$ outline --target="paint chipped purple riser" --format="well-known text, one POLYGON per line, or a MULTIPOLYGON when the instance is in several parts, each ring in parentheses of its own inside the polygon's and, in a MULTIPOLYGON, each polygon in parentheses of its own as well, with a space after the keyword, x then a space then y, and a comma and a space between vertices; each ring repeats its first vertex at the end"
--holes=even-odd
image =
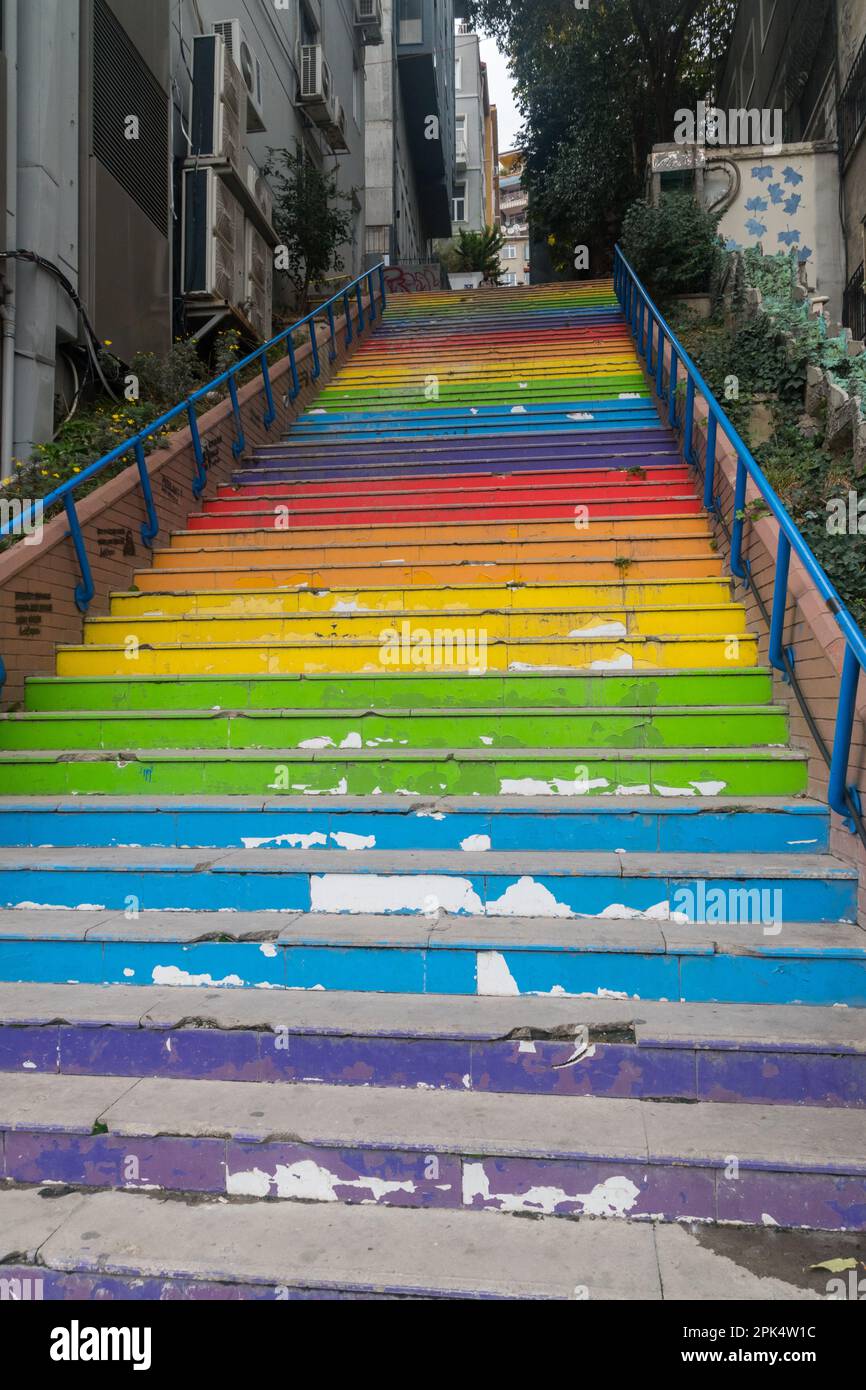
POLYGON ((569 1067, 573 1042, 536 1040, 531 1053, 520 1041, 441 1038, 348 1037, 323 1034, 279 1034, 250 1030, 181 1029, 172 1033, 155 1027, 0 1026, 0 1072, 34 1071, 41 1074, 100 1075, 289 1083, 315 1081, 333 1085, 415 1088, 420 1086, 485 1092, 682 1100, 866 1108, 866 1054, 823 1051, 778 1045, 762 1050, 702 1041, 699 1047, 682 1039, 675 1045, 597 1043, 591 1055, 569 1067))
POLYGON ((336 1300, 365 1301, 402 1301, 440 1299, 507 1299, 507 1295, 470 1290, 465 1292, 423 1288, 399 1289, 332 1285, 297 1287, 255 1283, 222 1282, 212 1279, 167 1276, 157 1277, 132 1274, 110 1276, 85 1270, 59 1271, 37 1266, 10 1265, 1 1267, 0 1280, 21 1281, 30 1294, 22 1301, 257 1301, 266 1302, 336 1300))
POLYGON ((673 1221, 685 1219, 763 1224, 767 1214, 778 1227, 866 1231, 866 1164, 858 1171, 803 1169, 792 1164, 784 1169, 740 1162, 736 1180, 725 1177, 725 1166, 705 1160, 684 1161, 671 1157, 526 1156, 484 1157, 370 1147, 329 1147, 286 1141, 249 1142, 238 1139, 75 1134, 20 1129, 3 1134, 3 1175, 6 1181, 27 1184, 51 1183, 100 1189, 151 1190, 309 1200, 318 1196, 320 1185, 302 1186, 306 1166, 314 1173, 326 1172, 334 1199, 345 1202, 428 1209, 514 1211, 572 1217, 588 1214, 673 1221), (245 1194, 232 1175, 273 1174, 300 1164, 300 1178, 283 1178, 290 1185, 281 1191, 272 1177, 266 1189, 245 1194), (598 1209, 599 1189, 618 1190, 630 1184, 627 1202, 598 1209), (132 1160, 137 1161, 138 1180, 131 1184, 126 1178, 132 1160), (546 1196, 534 1197, 532 1189, 553 1189, 546 1196), (395 1185, 383 1193, 380 1184, 395 1185))

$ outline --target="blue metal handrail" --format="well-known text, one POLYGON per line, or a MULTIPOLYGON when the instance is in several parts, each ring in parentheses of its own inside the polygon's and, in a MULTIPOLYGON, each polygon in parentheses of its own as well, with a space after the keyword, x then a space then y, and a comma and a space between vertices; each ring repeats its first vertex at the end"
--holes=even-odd
MULTIPOLYGON (((327 312, 329 329, 328 342, 331 361, 336 358, 336 326, 333 304, 342 299, 346 315, 346 347, 354 340, 349 294, 357 285, 357 302, 361 316, 360 328, 364 328, 360 286, 366 281, 370 300, 371 318, 375 318, 375 291, 372 278, 378 274, 382 309, 386 306, 385 265, 383 260, 308 314, 275 336, 191 395, 122 443, 45 497, 38 499, 0 528, 0 541, 19 530, 24 531, 30 520, 45 512, 57 502, 63 502, 70 521, 70 530, 78 555, 83 587, 91 586, 87 555, 79 545, 78 519, 75 515, 74 491, 130 451, 136 454, 148 518, 142 525, 142 541, 149 547, 158 535, 158 522, 145 461, 145 441, 185 413, 188 419, 196 461, 196 473, 192 491, 196 499, 202 496, 207 479, 195 405, 227 382, 235 424, 235 438, 231 451, 237 458, 246 447, 238 399, 238 374, 257 360, 260 364, 267 407, 262 419, 266 431, 277 419, 267 357, 271 350, 285 342, 292 378, 289 400, 295 400, 301 393, 292 335, 309 323, 314 378, 321 374, 321 363, 316 332, 316 316, 327 312)), ((77 604, 85 613, 89 601, 77 604)))
MULTIPOLYGON (((159 523, 146 463, 145 441, 185 413, 190 428, 196 466, 192 490, 194 498, 200 498, 208 481, 195 404, 228 382, 235 428, 232 452, 237 459, 246 447, 238 394, 238 374, 256 361, 260 363, 267 406, 262 421, 268 431, 277 419, 267 354, 285 342, 292 383, 288 396, 293 402, 301 392, 293 335, 309 324, 314 380, 321 376, 321 361, 315 319, 321 314, 327 312, 329 361, 337 359, 336 325, 333 305, 342 300, 346 324, 345 345, 349 346, 355 337, 350 294, 356 291, 359 333, 365 329, 362 286, 367 282, 370 323, 376 319, 374 276, 379 278, 381 311, 387 306, 384 262, 374 266, 303 318, 281 332, 167 412, 42 499, 33 500, 18 517, 11 518, 0 529, 0 540, 21 530, 56 503, 64 504, 82 581, 74 589, 76 605, 85 614, 96 591, 75 504, 75 491, 131 451, 137 464, 148 519, 141 526, 142 543, 150 548, 159 532, 159 523)), ((5 682, 5 666, 0 655, 0 690, 5 682)))
POLYGON ((670 347, 666 412, 672 426, 677 424, 677 377, 680 364, 686 373, 683 425, 683 451, 688 464, 697 465, 694 449, 695 396, 700 393, 707 405, 707 431, 704 488, 704 506, 721 517, 720 498, 715 495, 715 473, 718 433, 725 435, 737 457, 730 565, 733 574, 748 587, 751 583, 750 568, 742 556, 747 478, 751 478, 778 524, 779 534, 770 633, 769 656, 771 665, 788 679, 794 662, 783 643, 791 551, 797 555, 846 640, 827 797, 832 810, 843 816, 852 832, 857 828, 854 816, 862 814, 859 789, 847 783, 857 692, 861 673, 866 667, 866 638, 745 443, 617 245, 614 262, 614 288, 649 372, 655 372, 657 395, 663 397, 666 341, 670 347), (653 366, 653 340, 656 348, 653 366))

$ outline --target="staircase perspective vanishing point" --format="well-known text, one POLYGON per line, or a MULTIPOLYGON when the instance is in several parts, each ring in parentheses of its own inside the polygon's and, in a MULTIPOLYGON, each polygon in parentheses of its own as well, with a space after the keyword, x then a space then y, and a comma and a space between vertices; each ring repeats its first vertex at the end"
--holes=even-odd
POLYGON ((83 644, 58 650, 56 678, 30 679, 25 710, 0 720, 0 1231, 6 1276, 43 1279, 46 1297, 286 1297, 822 1298, 812 1262, 862 1249, 866 1212, 866 938, 856 922, 857 873, 828 852, 828 809, 807 798, 807 767, 727 576, 675 435, 660 419, 608 281, 521 290, 403 296, 282 442, 257 451, 109 610, 86 621, 83 644))

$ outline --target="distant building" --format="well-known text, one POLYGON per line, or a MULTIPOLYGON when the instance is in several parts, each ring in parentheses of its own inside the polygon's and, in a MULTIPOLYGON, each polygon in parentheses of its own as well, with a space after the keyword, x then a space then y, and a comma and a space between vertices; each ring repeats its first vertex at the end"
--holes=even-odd
POLYGON ((497 222, 496 171, 498 136, 495 109, 491 107, 487 68, 480 55, 480 37, 466 25, 460 25, 456 39, 455 72, 456 107, 456 168, 453 213, 454 231, 465 230, 479 231, 497 222))
POLYGON ((367 211, 366 252, 368 264, 388 256, 393 264, 430 261, 434 239, 450 237, 454 188, 456 132, 455 113, 455 16, 465 13, 466 0, 382 0, 382 46, 366 50, 366 189, 367 211))
POLYGON ((525 160, 523 152, 519 150, 511 150, 500 154, 500 173, 499 184, 500 192, 501 224, 506 243, 501 253, 502 283, 510 286, 529 285, 530 279, 529 192, 523 187, 522 178, 525 160))

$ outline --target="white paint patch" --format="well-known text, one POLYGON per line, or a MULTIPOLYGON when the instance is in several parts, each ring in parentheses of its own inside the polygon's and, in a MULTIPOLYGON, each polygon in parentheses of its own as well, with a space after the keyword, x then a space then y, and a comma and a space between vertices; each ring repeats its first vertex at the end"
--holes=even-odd
POLYGON ((762 1213, 762 1218, 761 1216, 762 1224, 766 1227, 778 1226, 779 1223, 770 1215, 766 1213, 762 1213))
POLYGON ((242 987, 244 982, 238 975, 230 975, 218 980, 208 974, 194 975, 175 966, 155 966, 152 972, 152 983, 170 986, 200 986, 204 985, 216 987, 242 987))
POLYGON ((494 741, 493 737, 487 736, 480 736, 480 742, 484 745, 489 747, 494 745, 494 741))
POLYGON ((575 1200, 581 1202, 584 1215, 624 1217, 634 1206, 640 1195, 640 1191, 631 1180, 624 1176, 614 1176, 599 1184, 588 1194, 575 1196, 575 1200))
POLYGON ((514 406, 511 411, 512 414, 526 414, 528 413, 525 407, 521 406, 514 406))
POLYGON ((531 1040, 523 1040, 519 1042, 518 1052, 521 1053, 536 1054, 537 1050, 536 1043, 531 1040))
POLYGON ((490 836, 481 834, 477 834, 468 837, 461 842, 461 850, 468 852, 485 852, 491 850, 492 844, 490 836))
POLYGON ((723 781, 715 781, 703 782, 693 781, 691 785, 695 788, 698 793, 703 796, 715 796, 721 794, 726 788, 727 784, 723 781))
POLYGON ((625 786, 619 785, 614 793, 618 796, 635 796, 637 795, 646 796, 650 795, 651 789, 649 784, 637 784, 625 786))
POLYGON ((477 993, 482 996, 505 997, 517 997, 521 993, 517 983, 511 974, 504 956, 498 952, 493 951, 477 953, 477 993))
POLYGON ((312 832, 308 834, 296 833, 289 833, 269 838, 257 838, 243 837, 242 843, 246 849, 258 849, 270 846, 286 845, 292 848, 310 849, 314 847, 327 845, 327 836, 320 832, 312 832))
POLYGON ((428 818, 437 821, 444 821, 446 817, 445 813, 422 810, 417 810, 415 814, 417 818, 428 818))
POLYGON ((547 781, 531 778, 522 779, 501 779, 500 795, 512 795, 528 797, 550 795, 573 796, 588 795, 597 790, 603 790, 609 787, 609 779, 576 779, 572 781, 557 778, 547 781))
POLYGON ((132 968, 126 967, 128 968, 124 968, 123 973, 124 977, 129 978, 134 978, 135 972, 132 968))
POLYGON ((363 836, 343 831, 338 832, 331 832, 331 838, 339 848, 349 851, 357 851, 375 848, 377 839, 374 835, 368 836, 363 836))
POLYGON ((624 637, 628 635, 627 628, 624 623, 617 621, 581 629, 576 629, 569 632, 568 637, 573 638, 613 638, 624 637))
POLYGON ((105 905, 87 904, 52 904, 23 901, 13 905, 17 909, 52 911, 65 911, 69 910, 88 911, 106 911, 105 905))
POLYGON ((360 606, 357 597, 350 600, 337 600, 333 603, 331 611, 334 613, 351 613, 367 611, 360 606))
POLYGON ((321 736, 302 741, 298 744, 299 749, 313 751, 335 748, 334 740, 329 736, 321 736))
POLYGON ((33 1070, 37 1069, 36 1063, 31 1060, 27 1060, 22 1063, 23 1069, 33 1070))
POLYGON ((643 910, 628 907, 620 903, 611 904, 598 913, 591 915, 600 919, 658 921, 670 921, 680 924, 687 924, 689 920, 686 914, 679 912, 671 912, 670 901, 666 900, 643 910))
POLYGON ((457 877, 427 875, 407 876, 323 874, 311 876, 311 912, 358 915, 362 914, 423 913, 428 898, 434 898, 444 913, 483 915, 484 907, 470 880, 457 877))
POLYGON ((510 1213, 529 1212, 551 1215, 564 1205, 578 1205, 583 1215, 615 1217, 624 1217, 634 1206, 640 1194, 639 1190, 626 1176, 614 1176, 597 1185, 589 1194, 572 1194, 555 1187, 531 1187, 523 1194, 500 1193, 491 1194, 488 1176, 482 1164, 464 1164, 462 1197, 464 1205, 471 1205, 476 1197, 495 1204, 499 1209, 510 1213))
POLYGON ((402 1181, 388 1181, 371 1176, 352 1179, 342 1178, 311 1160, 302 1160, 290 1165, 277 1165, 273 1174, 269 1175, 259 1169, 227 1174, 227 1194, 263 1197, 273 1194, 280 1198, 308 1201, 336 1202, 340 1200, 336 1188, 352 1188, 368 1192, 375 1203, 393 1192, 415 1192, 416 1184, 410 1180, 402 1181))
POLYGON ((790 840, 786 842, 790 846, 796 846, 811 845, 819 842, 815 839, 810 840, 790 840))
POLYGON ((621 392, 619 395, 619 399, 623 400, 628 399, 641 399, 640 393, 634 392, 621 392))
POLYGON ((570 413, 566 417, 572 421, 591 421, 595 419, 595 417, 592 413, 580 412, 570 413))
POLYGON ((559 902, 548 888, 530 876, 524 876, 510 886, 499 899, 486 903, 486 916, 518 916, 571 918, 576 915, 570 907, 559 902))
POLYGON ((275 958, 278 953, 276 944, 272 942, 262 942, 260 946, 260 950, 263 955, 269 958, 275 958))
POLYGON ((362 734, 353 731, 348 734, 340 744, 340 749, 361 749, 363 745, 362 734))
POLYGON ((622 653, 619 657, 609 660, 600 660, 591 663, 590 669, 602 671, 607 670, 611 671, 630 670, 634 669, 634 657, 629 653, 622 653))

